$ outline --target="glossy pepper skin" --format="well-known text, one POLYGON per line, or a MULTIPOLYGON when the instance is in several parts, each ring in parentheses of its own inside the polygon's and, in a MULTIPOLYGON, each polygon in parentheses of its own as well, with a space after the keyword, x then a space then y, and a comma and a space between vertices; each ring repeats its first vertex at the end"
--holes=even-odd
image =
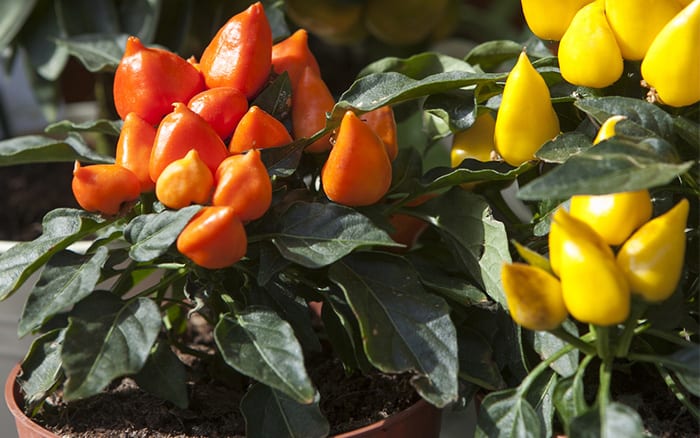
POLYGON ((675 107, 687 106, 700 101, 700 46, 697 42, 700 38, 700 0, 694 0, 689 4, 663 27, 656 36, 649 47, 641 65, 642 78, 655 90, 662 103, 675 107))
POLYGON ((572 217, 560 207, 553 216, 553 228, 556 223, 557 235, 553 236, 551 230, 549 238, 550 258, 555 248, 558 253, 558 273, 561 283, 564 302, 569 313, 580 322, 604 326, 620 323, 627 319, 630 311, 630 287, 623 272, 619 267, 609 246, 586 224, 572 217))
POLYGON ((469 158, 484 162, 491 161, 493 152, 495 151, 494 143, 495 121, 491 113, 487 111, 478 115, 474 123, 467 129, 454 134, 451 150, 451 165, 455 167, 459 166, 463 160, 469 158))
POLYGON ((87 166, 82 166, 76 160, 73 172, 72 189, 75 198, 79 205, 87 211, 100 213, 111 216, 117 214, 125 203, 139 199, 140 193, 140 187, 139 180, 133 172, 117 164, 95 164, 87 166))
POLYGON ((205 206, 194 216, 181 232, 176 241, 176 246, 179 252, 201 267, 212 269, 218 269, 231 266, 245 256, 247 249, 247 236, 244 226, 231 207, 219 206, 205 206))
POLYGON ((202 54, 199 63, 200 68, 208 88, 227 86, 237 89, 250 99, 256 95, 266 82, 271 70, 272 35, 270 26, 261 3, 256 1, 245 10, 233 16, 220 28, 202 54))
MULTIPOLYGON (((291 111, 293 136, 294 140, 311 137, 326 126, 326 113, 331 111, 335 104, 335 100, 324 81, 310 66, 305 66, 296 88, 296 92, 292 96, 292 106, 291 111)), ((318 153, 328 151, 331 147, 330 132, 306 147, 305 152, 318 153)))
POLYGON ((603 88, 612 84, 620 78, 623 72, 624 62, 615 35, 609 25, 605 15, 604 1, 598 0, 585 6, 577 12, 560 42, 558 52, 560 71, 565 80, 572 84, 596 88, 603 88))
POLYGON ((558 117, 552 106, 550 92, 542 76, 534 68, 524 51, 519 56, 518 61, 509 74, 504 87, 502 99, 497 115, 494 131, 494 144, 497 151, 506 162, 514 167, 534 159, 535 152, 547 141, 558 135, 560 130, 558 117))
POLYGON ((531 330, 551 330, 556 328, 567 318, 568 314, 564 301, 560 282, 557 278, 545 271, 536 267, 521 263, 503 264, 501 271, 501 277, 510 315, 515 322, 522 326, 531 330))
POLYGON ((557 41, 561 39, 577 11, 585 5, 594 0, 561 0, 557 1, 541 0, 521 0, 521 4, 524 17, 528 26, 533 33, 541 39, 557 41))
POLYGON ((174 209, 180 209, 192 204, 205 204, 210 201, 214 184, 214 178, 208 167, 201 159, 196 149, 191 149, 183 158, 173 161, 163 170, 157 181, 155 190, 157 199, 167 207, 174 209))
POLYGON ((273 45, 271 57, 272 66, 275 73, 280 74, 287 72, 289 76, 293 92, 294 91, 305 68, 309 66, 317 75, 321 75, 320 69, 317 60, 309 48, 308 43, 308 32, 304 29, 298 29, 287 38, 273 45))
POLYGON ((638 294, 648 301, 653 302, 659 302, 665 300, 675 291, 682 272, 686 243, 685 230, 689 209, 689 203, 686 199, 682 199, 669 211, 649 221, 640 228, 626 241, 617 253, 617 262, 629 281, 633 293, 638 294))
POLYGON ((232 154, 242 153, 250 149, 263 149, 283 146, 292 142, 292 138, 284 124, 262 109, 254 105, 246 113, 242 118, 233 134, 229 146, 229 152, 232 154))
POLYGON ((244 94, 232 87, 218 87, 205 90, 192 97, 187 104, 188 108, 205 120, 223 140, 229 138, 248 109, 248 102, 244 94))
POLYGON ((191 110, 183 103, 176 103, 172 112, 165 117, 158 127, 149 163, 149 173, 152 180, 157 181, 162 171, 172 162, 183 157, 192 149, 196 149, 200 157, 207 165, 213 174, 218 166, 229 154, 226 146, 216 132, 206 121, 191 110))
POLYGON ((392 162, 398 156, 398 150, 397 127, 392 106, 385 105, 362 115, 361 119, 371 127, 374 132, 378 135, 383 142, 387 150, 387 154, 392 162))
POLYGON ((348 206, 365 206, 373 204, 380 200, 386 193, 390 187, 392 176, 392 165, 382 141, 367 124, 363 122, 351 111, 347 111, 344 115, 338 130, 336 141, 321 171, 321 179, 323 188, 328 198, 335 202, 348 206))
POLYGON ((151 192, 155 187, 155 183, 150 177, 148 165, 156 133, 156 128, 144 120, 135 113, 131 112, 125 117, 116 147, 115 163, 120 165, 132 171, 138 177, 141 192, 151 192))
POLYGON ((259 218, 269 209, 272 199, 272 185, 266 168, 261 160, 260 151, 256 149, 252 149, 243 154, 233 155, 225 159, 219 166, 215 175, 215 189, 213 197, 212 205, 232 207, 237 217, 245 222, 259 218))
POLYGON ((137 37, 132 36, 127 39, 125 52, 116 69, 113 86, 114 103, 118 114, 123 120, 129 113, 134 112, 151 125, 157 125, 163 117, 171 111, 173 102, 186 102, 193 96, 205 88, 203 77, 198 70, 185 60, 174 53, 163 49, 155 48, 146 48, 137 37))

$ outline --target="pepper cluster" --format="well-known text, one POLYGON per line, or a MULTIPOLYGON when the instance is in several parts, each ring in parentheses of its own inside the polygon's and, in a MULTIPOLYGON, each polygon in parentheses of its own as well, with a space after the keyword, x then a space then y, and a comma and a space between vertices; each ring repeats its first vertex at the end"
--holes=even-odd
POLYGON ((522 0, 522 7, 527 24, 534 34, 545 40, 559 41, 558 56, 562 77, 574 85, 598 88, 608 87, 623 75, 624 61, 641 61, 641 75, 648 86, 655 90, 652 95, 663 103, 676 107, 686 106, 700 101, 700 0, 574 0, 555 2, 536 0, 522 0))
POLYGON ((322 78, 316 58, 308 48, 306 31, 301 29, 275 44, 262 4, 258 2, 232 17, 216 33, 197 61, 194 57, 187 60, 166 49, 145 47, 136 37, 130 37, 115 74, 113 93, 116 110, 123 121, 114 164, 75 165, 72 187, 76 200, 86 210, 114 216, 128 208, 144 193, 154 191, 157 199, 167 208, 178 209, 194 204, 203 206, 181 233, 177 241, 178 250, 200 266, 212 269, 229 266, 245 256, 247 246, 245 224, 264 215, 272 204, 273 182, 262 159, 261 150, 286 146, 297 140, 309 140, 303 152, 328 155, 320 173, 323 190, 330 200, 349 206, 369 205, 378 201, 386 194, 392 179, 391 161, 397 156, 396 125, 391 107, 383 107, 358 117, 352 110, 345 113, 331 143, 331 131, 316 138, 326 127, 326 116, 335 106, 335 100, 322 78), (254 100, 275 78, 284 73, 288 74, 291 93, 288 124, 254 104, 254 100))
MULTIPOLYGON (((516 323, 533 330, 551 330, 559 326, 569 314, 581 322, 604 326, 622 323, 630 314, 631 294, 636 294, 648 302, 659 302, 668 298, 675 290, 680 279, 686 247, 685 228, 689 210, 688 199, 682 199, 670 210, 652 219, 652 201, 648 190, 600 195, 577 195, 572 197, 568 211, 561 206, 554 212, 548 238, 549 260, 520 248, 529 264, 523 263, 504 264, 501 275, 510 313, 516 323)), ((614 126, 622 118, 615 116, 607 120, 601 127, 594 143, 614 135, 614 126)))

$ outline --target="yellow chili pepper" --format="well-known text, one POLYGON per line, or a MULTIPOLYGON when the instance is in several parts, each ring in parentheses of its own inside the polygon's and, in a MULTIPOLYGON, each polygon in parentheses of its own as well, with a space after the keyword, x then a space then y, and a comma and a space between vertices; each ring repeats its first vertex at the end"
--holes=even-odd
POLYGON ((666 299, 673 293, 680 279, 685 252, 686 240, 684 233, 689 209, 688 199, 683 199, 670 210, 646 223, 629 238, 621 248, 617 255, 617 262, 631 285, 632 292, 640 295, 646 300, 652 302, 658 302, 666 299))

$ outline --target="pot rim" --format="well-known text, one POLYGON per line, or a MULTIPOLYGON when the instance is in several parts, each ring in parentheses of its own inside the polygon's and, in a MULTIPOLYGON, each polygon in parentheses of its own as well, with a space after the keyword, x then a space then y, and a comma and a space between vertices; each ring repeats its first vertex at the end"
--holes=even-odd
POLYGON ((18 429, 30 430, 37 437, 46 438, 59 436, 44 428, 25 414, 18 404, 18 400, 23 398, 20 391, 20 386, 16 379, 19 375, 21 370, 21 363, 17 363, 13 368, 6 379, 5 386, 5 401, 8 408, 15 420, 18 429))

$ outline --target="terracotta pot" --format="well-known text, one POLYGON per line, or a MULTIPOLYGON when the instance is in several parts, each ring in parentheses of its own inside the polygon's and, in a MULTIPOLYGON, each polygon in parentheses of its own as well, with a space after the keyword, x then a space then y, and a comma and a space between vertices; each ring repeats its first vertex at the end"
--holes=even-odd
MULTIPOLYGON (((439 438, 441 426, 441 411, 423 400, 421 400, 409 408, 382 420, 361 428, 335 436, 336 438, 439 438)), ((19 385, 15 380, 22 367, 18 363, 12 370, 6 381, 5 388, 5 401, 11 413, 14 417, 19 438, 58 438, 58 435, 42 427, 24 413, 21 407, 23 400, 19 385)))

